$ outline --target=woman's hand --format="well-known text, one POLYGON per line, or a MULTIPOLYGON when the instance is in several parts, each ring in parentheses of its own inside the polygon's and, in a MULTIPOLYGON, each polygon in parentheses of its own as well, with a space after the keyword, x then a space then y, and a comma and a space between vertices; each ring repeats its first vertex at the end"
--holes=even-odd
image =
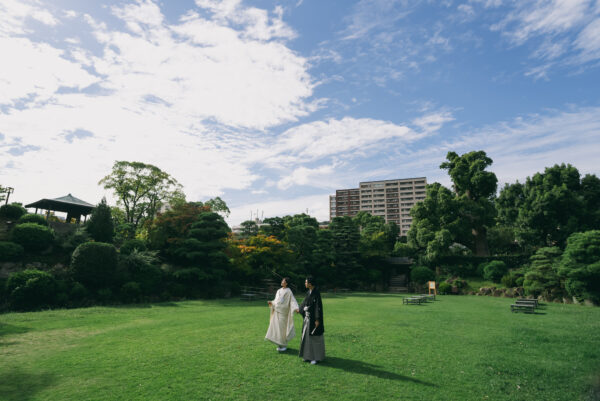
POLYGON ((268 305, 272 306, 272 301, 268 301, 268 305))
POLYGON ((295 309, 295 313, 299 313, 299 309, 295 309))

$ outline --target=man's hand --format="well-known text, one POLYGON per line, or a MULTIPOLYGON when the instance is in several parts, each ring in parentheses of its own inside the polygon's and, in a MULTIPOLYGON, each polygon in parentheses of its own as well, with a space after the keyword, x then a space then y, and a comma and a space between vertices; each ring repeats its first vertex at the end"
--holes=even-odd
POLYGON ((315 320, 315 327, 318 327, 320 323, 319 322, 318 320, 315 320))

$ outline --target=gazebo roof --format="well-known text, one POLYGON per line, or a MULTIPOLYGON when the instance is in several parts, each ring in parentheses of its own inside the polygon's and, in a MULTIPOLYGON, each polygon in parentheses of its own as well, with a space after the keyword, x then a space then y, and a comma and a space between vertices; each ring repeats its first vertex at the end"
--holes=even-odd
POLYGON ((75 197, 70 194, 69 195, 53 199, 47 199, 45 198, 30 204, 24 206, 27 208, 36 208, 55 211, 79 214, 85 215, 90 214, 92 210, 95 206, 89 203, 75 197))

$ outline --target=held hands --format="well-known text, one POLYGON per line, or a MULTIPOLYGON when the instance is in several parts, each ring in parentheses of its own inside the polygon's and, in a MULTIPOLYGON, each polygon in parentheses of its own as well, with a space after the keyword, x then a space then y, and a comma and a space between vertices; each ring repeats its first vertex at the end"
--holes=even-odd
POLYGON ((299 313, 299 309, 295 309, 295 313, 299 313))

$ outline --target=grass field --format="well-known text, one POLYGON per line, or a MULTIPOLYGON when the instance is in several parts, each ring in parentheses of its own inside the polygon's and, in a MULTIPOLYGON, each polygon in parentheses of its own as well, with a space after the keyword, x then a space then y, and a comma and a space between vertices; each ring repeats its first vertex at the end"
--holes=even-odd
MULTIPOLYGON (((440 296, 437 301, 423 305, 402 305, 400 296, 392 294, 354 294, 324 297, 327 360, 313 367, 297 357, 299 338, 292 340, 286 353, 278 354, 272 344, 264 341, 269 313, 265 301, 246 302, 234 300, 196 301, 125 307, 103 307, 0 315, 0 399, 12 401, 35 400, 186 400, 222 399, 261 400, 388 400, 597 400, 600 396, 600 308, 555 304, 543 305, 538 314, 510 314, 511 299, 468 296, 440 296)), ((296 332, 300 334, 301 318, 296 316, 296 332)))

